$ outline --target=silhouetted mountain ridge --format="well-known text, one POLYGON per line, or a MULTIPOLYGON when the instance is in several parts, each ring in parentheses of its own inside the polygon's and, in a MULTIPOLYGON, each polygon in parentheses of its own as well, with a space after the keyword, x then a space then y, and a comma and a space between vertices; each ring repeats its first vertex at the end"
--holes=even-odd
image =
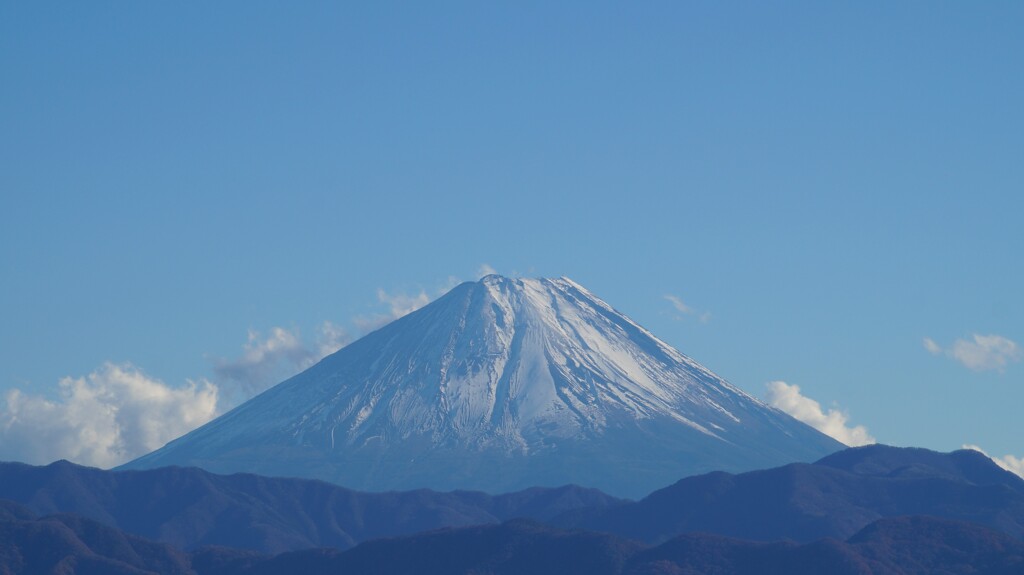
POLYGON ((74 513, 126 531, 189 550, 204 545, 220 545, 272 553, 314 547, 348 548, 367 539, 413 533, 441 527, 494 523, 521 516, 544 520, 579 506, 602 508, 622 502, 598 491, 572 486, 549 489, 538 488, 496 496, 470 491, 440 493, 427 490, 380 493, 361 493, 316 480, 269 478, 249 474, 217 475, 195 468, 173 467, 142 471, 106 471, 59 461, 41 468, 17 463, 0 463, 0 496, 23 504, 37 514, 74 513))
POLYGON ((1024 491, 1024 480, 997 465, 988 457, 977 451, 969 449, 956 450, 950 453, 942 453, 922 448, 896 447, 876 444, 843 450, 827 456, 817 461, 815 465, 832 467, 863 476, 894 477, 933 477, 964 481, 977 485, 1005 485, 1014 489, 1024 491))
POLYGON ((0 463, 0 497, 12 497, 26 504, 0 500, 0 574, 33 575, 38 573, 215 575, 328 574, 567 574, 648 575, 665 574, 798 575, 826 573, 842 575, 919 575, 939 573, 1007 575, 1024 573, 1024 482, 975 452, 939 453, 915 449, 874 446, 848 450, 811 464, 797 464, 736 475, 718 472, 684 479, 637 502, 622 502, 595 491, 572 487, 528 490, 498 497, 476 492, 359 493, 317 481, 267 478, 250 475, 217 476, 197 469, 170 468, 141 472, 109 472, 60 462, 44 467, 0 463), (498 523, 516 514, 531 515, 563 526, 557 527, 519 518, 498 523), (307 548, 331 537, 344 543, 342 548, 307 548), (191 541, 188 551, 168 542, 191 541), (235 539, 251 549, 230 548, 235 539))
POLYGON ((842 451, 812 464, 799 463, 736 475, 720 472, 686 478, 641 500, 602 510, 576 509, 552 521, 555 525, 605 531, 650 542, 660 542, 681 533, 704 532, 762 541, 789 539, 806 542, 826 537, 845 539, 876 519, 906 515, 928 515, 979 523, 1017 537, 1024 536, 1024 480, 1002 469, 981 453, 965 450, 946 454, 920 449, 875 445, 842 451))
POLYGON ((28 509, 9 501, 0 501, 0 573, 15 575, 61 574, 68 573, 87 575, 138 575, 158 573, 164 575, 194 575, 188 555, 170 546, 127 534, 120 530, 76 515, 61 514, 38 518, 28 509))
POLYGON ((188 554, 164 544, 151 542, 81 517, 64 515, 36 518, 27 510, 9 502, 0 502, 0 572, 11 575, 66 574, 93 575, 278 575, 282 573, 368 575, 462 575, 470 572, 497 575, 650 575, 667 574, 776 575, 929 575, 938 573, 988 575, 1020 574, 1024 568, 1024 542, 976 525, 927 517, 906 517, 877 520, 844 542, 827 538, 803 545, 790 542, 754 542, 707 534, 685 534, 653 547, 601 533, 561 530, 526 520, 515 520, 496 525, 456 528, 367 542, 349 550, 311 549, 284 553, 271 557, 240 550, 207 547, 188 554))
POLYGON ((1024 542, 986 528, 962 522, 920 516, 883 519, 872 523, 844 542, 829 538, 803 544, 788 542, 750 542, 726 537, 697 534, 682 535, 632 557, 623 572, 633 575, 680 574, 776 575, 929 575, 944 574, 1008 575, 1024 573, 1024 542))

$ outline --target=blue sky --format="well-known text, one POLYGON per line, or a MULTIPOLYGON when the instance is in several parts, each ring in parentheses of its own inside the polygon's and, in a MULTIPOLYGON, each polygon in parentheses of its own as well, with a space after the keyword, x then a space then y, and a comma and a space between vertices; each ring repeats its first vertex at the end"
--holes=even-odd
MULTIPOLYGON (((752 394, 765 398, 769 382, 783 380, 886 443, 950 450, 969 442, 996 454, 1024 454, 1024 372, 1018 342, 1024 342, 1022 187, 1024 183, 1024 10, 1019 3, 883 2, 691 3, 417 3, 66 3, 37 2, 0 5, 0 286, 0 410, 10 421, 12 389, 39 421, 68 415, 66 393, 88 394, 112 379, 123 385, 218 386, 222 396, 244 397, 236 381, 272 359, 278 376, 315 358, 320 347, 358 335, 367 325, 435 296, 453 281, 475 279, 484 264, 506 275, 572 277, 676 347, 752 394), (697 312, 680 313, 666 295, 697 312)), ((40 459, 74 447, 74 440, 42 432, 61 449, 38 445, 40 459)), ((0 445, 0 457, 12 457, 10 435, 0 445)))

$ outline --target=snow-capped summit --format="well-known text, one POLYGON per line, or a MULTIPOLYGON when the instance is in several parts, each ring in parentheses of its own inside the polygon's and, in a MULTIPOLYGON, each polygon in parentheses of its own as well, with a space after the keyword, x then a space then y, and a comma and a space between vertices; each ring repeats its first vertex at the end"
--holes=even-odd
POLYGON ((639 496, 691 474, 713 470, 740 471, 820 458, 843 445, 739 390, 661 340, 570 279, 513 279, 489 274, 477 282, 463 283, 432 303, 364 337, 210 423, 125 466, 138 469, 169 465, 193 465, 217 472, 245 472, 319 478, 353 488, 372 491, 420 488, 506 491, 538 485, 576 484, 597 487, 616 495, 639 496))

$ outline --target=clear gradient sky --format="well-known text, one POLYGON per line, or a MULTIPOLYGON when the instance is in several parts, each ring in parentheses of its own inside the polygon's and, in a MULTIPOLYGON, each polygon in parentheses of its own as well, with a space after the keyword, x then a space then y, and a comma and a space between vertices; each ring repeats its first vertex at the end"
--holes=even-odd
POLYGON ((423 302, 457 280, 474 280, 485 264, 505 275, 570 276, 685 353, 754 395, 766 398, 769 382, 783 380, 828 409, 837 408, 881 442, 949 450, 974 443, 997 455, 1024 455, 1024 308, 1024 4, 1017 2, 754 2, 530 3, 9 2, 0 5, 0 395, 0 416, 21 435, 0 435, 0 457, 43 460, 75 453, 75 442, 89 441, 88 421, 47 429, 46 422, 71 418, 81 394, 94 392, 90 412, 119 399, 103 382, 127 373, 175 389, 206 380, 237 400, 247 391, 231 382, 273 360, 280 375, 312 360, 320 348, 357 335, 382 317, 423 302), (76 378, 95 386, 69 396, 76 378))

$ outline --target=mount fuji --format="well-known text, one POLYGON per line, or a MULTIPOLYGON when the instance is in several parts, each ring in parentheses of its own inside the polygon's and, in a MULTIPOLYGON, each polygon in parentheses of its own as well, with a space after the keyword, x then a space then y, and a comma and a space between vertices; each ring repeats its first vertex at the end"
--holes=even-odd
POLYGON ((570 279, 515 279, 492 275, 459 285, 434 302, 371 333, 209 423, 122 467, 135 470, 172 465, 196 466, 218 473, 242 472, 321 479, 359 490, 468 489, 496 492, 573 483, 628 497, 639 497, 688 475, 715 470, 737 472, 818 459, 845 446, 740 390, 665 343, 570 279))

